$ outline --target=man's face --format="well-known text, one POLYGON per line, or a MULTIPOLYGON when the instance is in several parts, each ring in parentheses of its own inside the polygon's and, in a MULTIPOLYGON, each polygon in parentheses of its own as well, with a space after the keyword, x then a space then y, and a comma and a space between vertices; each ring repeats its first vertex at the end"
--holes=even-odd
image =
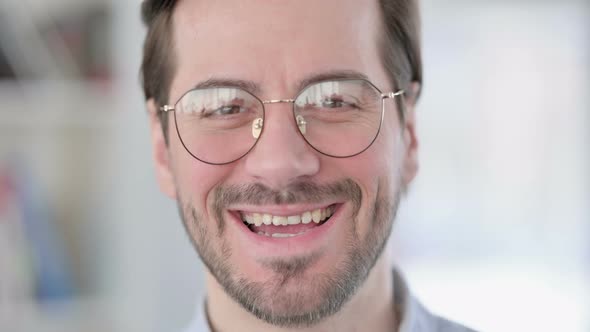
MULTIPOLYGON (((254 149, 238 161, 224 165, 210 165, 192 158, 180 142, 170 114, 169 146, 165 144, 156 117, 152 117, 152 132, 157 172, 161 188, 177 201, 186 228, 203 261, 222 288, 247 310, 269 323, 285 326, 310 325, 339 310, 363 282, 381 253, 389 235, 400 193, 416 173, 416 147, 412 115, 403 124, 399 119, 395 101, 385 100, 385 115, 379 136, 370 148, 357 156, 339 159, 322 155, 309 146, 297 131, 290 104, 267 104, 263 133, 254 149), (288 237, 275 237, 253 232, 242 220, 246 215, 265 214, 277 217, 300 216, 315 210, 328 211, 329 219, 321 224, 312 223, 288 237)), ((296 1, 194 1, 184 0, 176 7, 173 19, 176 68, 170 91, 170 102, 174 102, 198 83, 213 78, 250 81, 260 86, 259 98, 264 100, 293 98, 301 81, 310 77, 342 71, 362 73, 384 92, 394 90, 381 64, 378 46, 380 23, 378 3, 350 0, 296 1)), ((290 235, 291 231, 275 226, 273 232, 290 235)))

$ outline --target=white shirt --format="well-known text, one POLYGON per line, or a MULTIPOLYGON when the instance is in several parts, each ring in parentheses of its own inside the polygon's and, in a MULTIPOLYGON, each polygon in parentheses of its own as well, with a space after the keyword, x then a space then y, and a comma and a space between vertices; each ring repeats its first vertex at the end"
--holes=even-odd
MULTIPOLYGON (((430 313, 420 302, 411 295, 407 286, 404 280, 398 272, 394 269, 393 273, 394 295, 395 305, 399 306, 401 314, 400 326, 398 332, 476 332, 473 330, 430 313)), ((194 319, 184 332, 211 332, 206 316, 203 301, 201 301, 198 306, 194 319)))

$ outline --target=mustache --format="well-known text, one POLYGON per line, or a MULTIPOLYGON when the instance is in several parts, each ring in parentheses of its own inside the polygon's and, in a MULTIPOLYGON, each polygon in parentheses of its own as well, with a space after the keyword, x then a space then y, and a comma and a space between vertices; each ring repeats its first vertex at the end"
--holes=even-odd
POLYGON ((362 200, 362 192, 360 186, 351 179, 346 179, 326 184, 317 184, 313 182, 305 181, 295 182, 280 190, 273 189, 260 183, 225 186, 221 186, 215 189, 214 200, 215 210, 219 211, 228 206, 235 204, 259 205, 270 204, 280 205, 285 204, 308 203, 315 203, 334 199, 351 201, 358 209, 362 200))

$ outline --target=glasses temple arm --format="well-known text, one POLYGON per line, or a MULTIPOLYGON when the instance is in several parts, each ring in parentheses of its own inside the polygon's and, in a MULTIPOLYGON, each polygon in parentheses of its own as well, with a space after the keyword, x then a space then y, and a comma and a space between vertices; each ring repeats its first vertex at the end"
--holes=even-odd
POLYGON ((381 98, 384 99, 389 99, 394 98, 397 96, 399 96, 405 94, 405 90, 400 90, 396 92, 392 92, 386 93, 381 94, 381 98))
POLYGON ((161 107, 160 106, 160 111, 165 112, 174 111, 175 109, 175 107, 170 105, 165 105, 161 107))

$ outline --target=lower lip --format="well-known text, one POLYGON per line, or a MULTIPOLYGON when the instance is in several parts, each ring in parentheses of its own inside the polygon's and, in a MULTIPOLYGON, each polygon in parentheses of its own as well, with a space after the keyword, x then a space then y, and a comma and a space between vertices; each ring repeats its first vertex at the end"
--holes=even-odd
POLYGON ((338 203, 335 207, 333 215, 322 225, 312 228, 304 233, 296 236, 281 238, 277 238, 269 236, 256 234, 248 228, 237 214, 233 213, 229 213, 230 217, 235 221, 240 230, 245 236, 247 243, 248 251, 252 251, 257 255, 264 255, 268 256, 269 254, 282 256, 285 255, 294 255, 299 253, 312 251, 329 243, 326 239, 334 225, 338 222, 343 205, 338 203))

